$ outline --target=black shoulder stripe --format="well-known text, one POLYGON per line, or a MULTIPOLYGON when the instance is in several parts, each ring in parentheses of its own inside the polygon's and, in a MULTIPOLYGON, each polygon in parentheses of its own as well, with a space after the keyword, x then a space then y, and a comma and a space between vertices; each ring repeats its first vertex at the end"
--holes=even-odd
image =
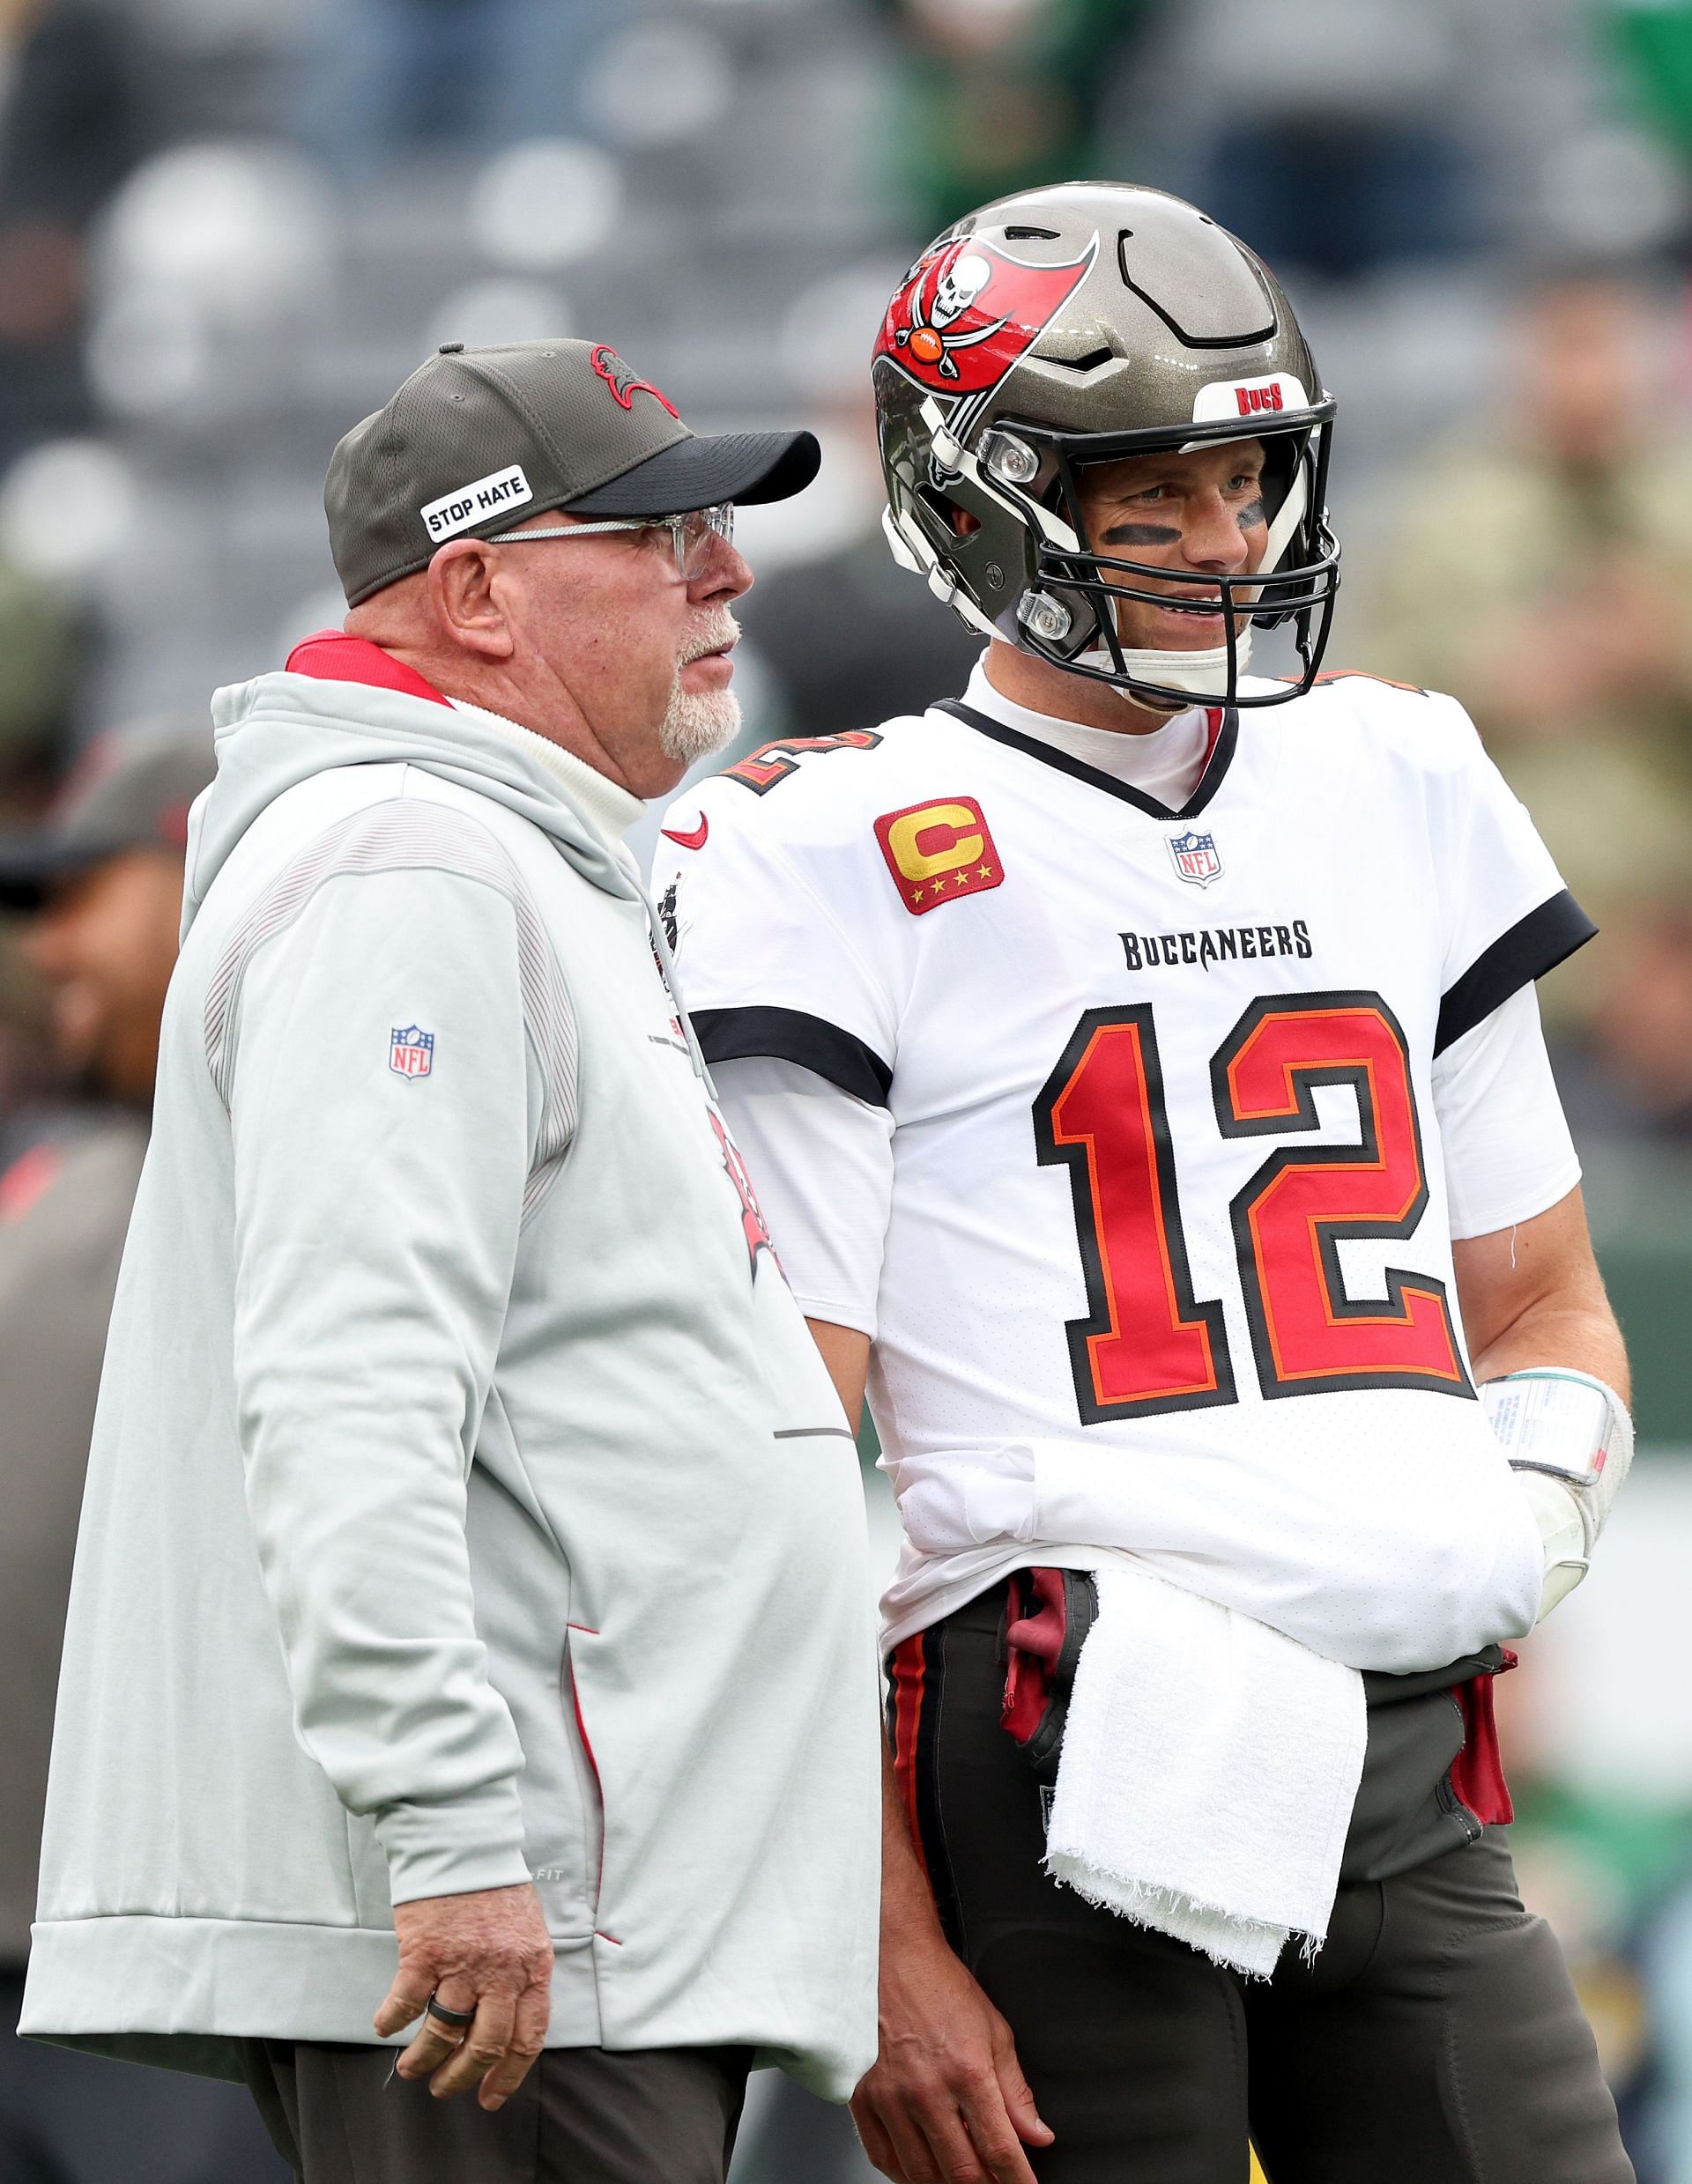
POLYGON ((689 1013, 702 1051, 709 1062, 761 1056, 785 1059, 810 1070, 849 1093, 872 1105, 887 1105, 893 1070, 866 1043, 831 1023, 805 1012, 773 1006, 704 1008, 689 1013))
POLYGON ((1599 929, 1566 889, 1544 901, 1491 944, 1444 995, 1438 1016, 1434 1051, 1436 1055, 1477 1025, 1519 988, 1539 979, 1592 938, 1599 929))

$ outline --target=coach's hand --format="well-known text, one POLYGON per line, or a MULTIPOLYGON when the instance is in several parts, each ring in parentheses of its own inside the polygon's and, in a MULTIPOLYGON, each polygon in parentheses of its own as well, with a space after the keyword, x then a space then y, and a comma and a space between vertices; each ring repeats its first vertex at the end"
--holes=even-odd
POLYGON ((526 1884, 403 1903, 394 1909, 400 1963, 390 1993, 375 2016, 375 2030, 385 2039, 424 2017, 422 2027, 400 2056, 396 2069, 405 2078, 429 2077, 431 2093, 444 2099, 475 2085, 483 2108, 496 2110, 519 2084, 541 2052, 549 2017, 553 1946, 535 1890, 526 1884), (424 2014, 432 1994, 443 2008, 476 2013, 468 2027, 455 2027, 424 2014))
POLYGON ((875 2064, 859 2083, 850 2107, 866 2153, 876 2168, 900 2184, 1036 2184, 1021 2144, 1049 2146, 1055 2136, 1041 2120, 1017 2060, 1010 2027, 947 1944, 931 1907, 890 1934, 884 1926, 879 1988, 879 2052, 875 2064))

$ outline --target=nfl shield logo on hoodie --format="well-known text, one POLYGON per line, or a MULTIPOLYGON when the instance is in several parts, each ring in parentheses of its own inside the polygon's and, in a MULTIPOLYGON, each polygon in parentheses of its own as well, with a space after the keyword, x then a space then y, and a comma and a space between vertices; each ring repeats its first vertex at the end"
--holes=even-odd
POLYGON ((391 1033, 390 1068, 404 1077, 417 1078, 427 1077, 431 1072, 434 1035, 413 1025, 404 1027, 396 1027, 391 1033))

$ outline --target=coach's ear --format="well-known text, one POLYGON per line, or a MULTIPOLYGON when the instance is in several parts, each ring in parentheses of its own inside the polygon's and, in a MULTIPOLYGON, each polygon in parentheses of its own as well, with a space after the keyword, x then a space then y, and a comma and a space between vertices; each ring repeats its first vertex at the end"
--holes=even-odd
POLYGON ((452 645, 486 660, 504 662, 513 656, 517 640, 501 596, 500 580, 505 559, 499 547, 473 537, 459 537, 446 542, 434 554, 427 571, 428 598, 440 636, 452 645))

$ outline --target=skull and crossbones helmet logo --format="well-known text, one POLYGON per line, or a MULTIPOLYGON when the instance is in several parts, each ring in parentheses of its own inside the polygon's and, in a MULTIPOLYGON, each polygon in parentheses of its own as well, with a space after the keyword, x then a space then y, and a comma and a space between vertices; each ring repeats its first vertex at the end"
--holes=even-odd
POLYGON ((933 298, 924 312, 920 282, 911 298, 911 323, 895 333, 896 344, 909 349, 915 360, 937 370, 942 378, 957 380, 960 372, 952 354, 954 349, 972 347, 997 334, 1007 322, 1003 315, 969 330, 947 331, 976 307, 994 274, 992 261, 978 251, 965 251, 957 255, 936 282, 933 298))

